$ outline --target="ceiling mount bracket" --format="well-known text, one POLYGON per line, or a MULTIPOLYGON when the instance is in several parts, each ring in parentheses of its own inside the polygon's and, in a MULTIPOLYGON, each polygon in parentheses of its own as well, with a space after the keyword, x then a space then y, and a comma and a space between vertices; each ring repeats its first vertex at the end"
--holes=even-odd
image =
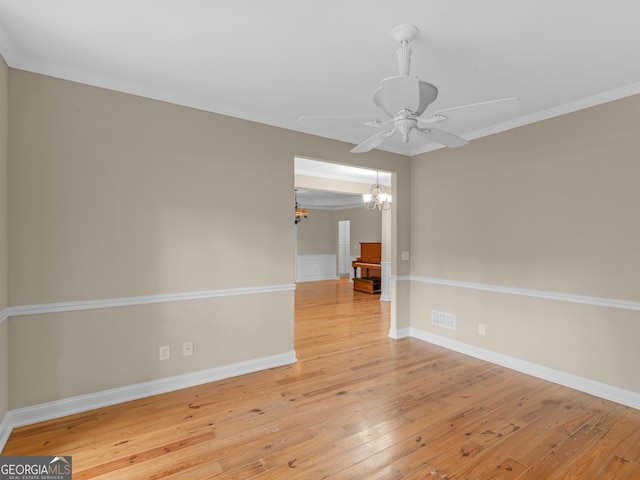
POLYGON ((419 31, 417 27, 410 25, 406 24, 404 25, 400 25, 396 27, 391 31, 391 35, 397 42, 402 43, 410 43, 417 35, 419 31))

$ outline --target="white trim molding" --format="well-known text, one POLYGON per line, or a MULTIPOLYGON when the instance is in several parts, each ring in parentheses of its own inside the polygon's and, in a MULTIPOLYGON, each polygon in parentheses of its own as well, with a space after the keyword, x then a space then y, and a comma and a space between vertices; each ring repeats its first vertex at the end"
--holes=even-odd
POLYGON ((8 411, 0 422, 0 453, 4 448, 4 447, 10 436, 12 429, 10 417, 10 413, 8 411))
MULTIPOLYGON (((471 140, 484 137, 545 120, 613 101, 640 93, 640 82, 629 85, 598 94, 565 104, 554 107, 549 109, 513 119, 465 134, 465 138, 471 140)), ((416 155, 443 148, 442 146, 435 144, 431 144, 417 148, 411 151, 410 156, 416 155)))
POLYGON ((561 371, 513 357, 433 334, 411 327, 411 337, 430 343, 464 354, 554 383, 637 409, 640 409, 640 394, 607 384, 561 371))
MULTIPOLYGON (((180 301, 184 301, 254 294, 271 293, 295 290, 295 284, 287 284, 259 287, 251 287, 203 291, 143 296, 127 297, 94 300, 76 301, 30 305, 14 306, 8 307, 4 310, 6 317, 84 310, 151 304, 180 301)), ((0 316, 0 323, 3 317, 0 316)))
POLYGON ((5 320, 10 316, 10 312, 9 307, 7 307, 0 311, 0 324, 2 324, 4 320, 5 320))
POLYGON ((2 447, 3 434, 9 436, 5 431, 17 427, 48 420, 142 398, 238 376, 256 372, 276 367, 286 366, 298 362, 294 351, 286 353, 265 357, 180 375, 74 397, 31 406, 18 409, 10 410, 0 427, 0 451, 2 447), (5 425, 8 416, 9 425, 5 425))
POLYGON ((380 301, 391 301, 391 276, 392 262, 384 261, 381 264, 381 278, 382 276, 381 285, 382 287, 380 301))
POLYGON ((404 328, 400 329, 390 329, 388 337, 397 340, 403 338, 410 337, 411 335, 411 329, 409 328, 404 328))
POLYGON ((629 310, 640 311, 640 302, 627 300, 562 293, 504 286, 463 281, 444 279, 432 277, 414 276, 407 276, 395 277, 399 281, 404 281, 408 280, 423 283, 441 285, 500 293, 554 300, 568 302, 629 310))

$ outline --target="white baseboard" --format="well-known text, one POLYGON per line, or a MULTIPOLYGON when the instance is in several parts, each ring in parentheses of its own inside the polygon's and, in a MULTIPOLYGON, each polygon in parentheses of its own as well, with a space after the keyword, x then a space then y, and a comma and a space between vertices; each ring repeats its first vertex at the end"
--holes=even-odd
MULTIPOLYGON (((137 399, 181 389, 290 364, 297 362, 295 351, 286 353, 247 361, 137 384, 40 404, 9 411, 0 427, 0 441, 4 438, 5 430, 10 432, 12 428, 35 423, 137 399)), ((4 444, 0 442, 0 450, 4 444)))
POLYGON ((8 412, 0 422, 0 455, 5 445, 8 440, 11 433, 12 429, 10 418, 10 414, 8 412))
POLYGON ((399 339, 404 338, 411 336, 411 328, 395 329, 391 328, 389 332, 389 338, 395 339, 399 339))
POLYGON ((415 328, 411 328, 410 336, 451 350, 477 358, 539 378, 577 390, 640 410, 640 394, 600 382, 547 367, 506 355, 484 349, 420 330, 415 328))

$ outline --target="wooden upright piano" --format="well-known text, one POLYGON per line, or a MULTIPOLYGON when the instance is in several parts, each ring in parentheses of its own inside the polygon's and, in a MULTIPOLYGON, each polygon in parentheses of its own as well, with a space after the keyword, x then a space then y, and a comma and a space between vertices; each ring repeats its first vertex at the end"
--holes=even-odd
POLYGON ((361 242, 360 257, 351 263, 354 270, 354 290, 367 293, 379 293, 381 290, 381 242, 361 242), (360 268, 360 276, 358 276, 358 268, 360 268))

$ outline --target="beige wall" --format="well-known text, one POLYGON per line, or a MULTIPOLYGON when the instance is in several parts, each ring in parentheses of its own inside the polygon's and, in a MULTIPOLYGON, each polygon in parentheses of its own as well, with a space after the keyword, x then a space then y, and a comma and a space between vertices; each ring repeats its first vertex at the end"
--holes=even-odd
MULTIPOLYGON (((350 154, 348 144, 10 69, 0 62, 0 93, 9 91, 9 115, 0 102, 0 138, 6 144, 8 122, 12 133, 8 156, 0 151, 0 173, 8 162, 8 201, 0 199, 0 306, 293 284, 293 159, 294 155, 395 172, 393 273, 637 301, 640 276, 638 208, 638 96, 474 141, 464 148, 433 151, 412 159, 377 151, 362 155, 350 154), (263 209, 239 195, 241 188, 260 192, 266 181, 270 186, 270 209, 263 209), (411 251, 411 262, 398 259, 401 251, 411 251)), ((0 391, 0 417, 11 409, 291 351, 293 347, 293 292, 14 317, 0 324, 0 391), (175 350, 185 340, 195 340, 195 356, 158 362, 158 345, 170 343, 175 350)), ((634 341, 640 337, 639 312, 434 285, 415 280, 396 284, 393 293, 396 328, 412 327, 640 393, 640 382, 634 368, 640 361, 634 341), (457 314, 458 331, 443 331, 428 324, 431 309, 457 314), (487 336, 476 335, 479 322, 486 324, 487 336)))
MULTIPOLYGON (((382 152, 353 155, 348 144, 16 70, 8 70, 11 135, 9 154, 9 302, 11 306, 293 284, 293 159, 295 155, 398 172, 399 187, 409 193, 409 159, 382 152), (241 191, 262 192, 268 184, 270 208, 255 204, 255 195, 244 196, 241 191)), ((9 408, 16 408, 292 351, 293 346, 293 291, 277 293, 62 313, 14 317, 10 319, 9 408), (178 355, 166 362, 158 362, 158 346, 170 343, 175 353, 186 340, 194 340, 195 355, 187 360, 178 355)), ((399 241, 409 243, 409 223, 399 225, 399 241)), ((408 261, 397 266, 408 273, 408 261)))
POLYGON ((308 219, 300 222, 297 227, 297 251, 298 255, 322 255, 337 254, 334 237, 337 236, 337 228, 334 224, 334 216, 332 211, 324 210, 310 209, 308 219))
POLYGON ((219 366, 282 354, 293 350, 292 297, 291 292, 284 292, 135 306, 26 316, 12 319, 11 344, 20 347, 11 349, 10 362, 12 373, 10 403, 12 408, 43 403, 54 399, 71 397, 208 369, 219 366), (172 345, 172 359, 161 362, 157 359, 159 345, 172 345), (194 341, 194 356, 183 357, 181 351, 184 341, 194 341))
MULTIPOLYGON (((424 277, 640 302, 640 271, 638 207, 640 200, 638 152, 640 148, 640 96, 635 96, 473 141, 465 148, 440 150, 412 158, 412 204, 422 206, 413 215, 411 276, 424 277)), ((634 368, 640 363, 640 351, 635 344, 640 336, 640 312, 437 285, 413 280, 411 288, 411 325, 418 329, 640 393, 640 378, 634 368), (431 309, 457 314, 458 328, 455 332, 430 325, 431 309), (486 336, 478 335, 477 323, 486 323, 486 336)))
MULTIPOLYGON (((7 227, 7 216, 8 212, 7 197, 8 114, 8 67, 0 55, 0 313, 8 306, 8 262, 7 227)), ((9 362, 8 358, 9 340, 8 321, 0 321, 0 422, 8 411, 8 397, 9 383, 8 376, 9 362)))
POLYGON ((380 242, 382 229, 380 212, 367 211, 364 207, 336 210, 310 210, 309 219, 298 224, 298 254, 302 255, 325 254, 334 254, 338 257, 338 222, 344 220, 350 220, 350 240, 351 248, 350 255, 359 256, 359 249, 354 246, 362 242, 380 242))
POLYGON ((382 214, 378 210, 372 211, 367 211, 363 204, 363 207, 340 210, 334 212, 336 231, 334 238, 335 251, 338 252, 338 246, 337 227, 338 221, 345 220, 350 220, 350 256, 360 256, 359 242, 382 242, 382 214))
MULTIPOLYGON (((259 125, 146 99, 12 70, 10 98, 12 112, 9 180, 12 215, 10 222, 10 304, 19 305, 291 283, 292 268, 290 211, 256 205, 254 195, 242 195, 242 191, 259 192, 267 185, 292 184, 292 158, 284 152, 269 159, 258 139, 267 139, 259 125), (237 266, 239 261, 252 265, 251 276, 237 266), (242 142, 234 136, 254 136, 255 142, 242 142)), ((268 188, 271 202, 276 206, 290 201, 293 189, 268 188)))

